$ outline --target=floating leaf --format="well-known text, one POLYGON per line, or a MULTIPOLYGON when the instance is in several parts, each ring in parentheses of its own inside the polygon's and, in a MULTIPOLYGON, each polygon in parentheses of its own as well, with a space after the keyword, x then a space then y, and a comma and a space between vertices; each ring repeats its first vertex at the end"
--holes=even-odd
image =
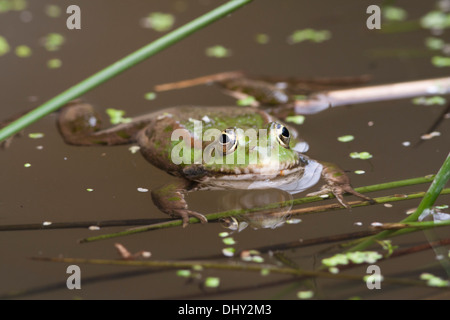
POLYGON ((257 34, 255 37, 256 42, 260 44, 267 44, 269 41, 269 36, 267 34, 259 33, 261 34, 257 34))
POLYGON ((368 152, 352 152, 351 154, 350 152, 350 157, 354 159, 360 159, 364 160, 372 158, 372 155, 368 152))
POLYGON ((220 279, 217 277, 209 277, 205 279, 205 286, 211 288, 215 288, 219 286, 220 284, 220 279))
POLYGON ((156 93, 152 92, 149 92, 145 94, 144 97, 147 100, 154 100, 156 97, 156 93))
POLYGON ((297 293, 297 297, 300 299, 309 299, 313 297, 314 296, 314 292, 312 291, 298 291, 297 293))
POLYGON ((434 50, 440 50, 444 47, 445 43, 442 39, 434 37, 429 37, 425 39, 425 44, 429 49, 434 50))
POLYGON ((425 106, 434 105, 445 105, 447 101, 444 97, 440 96, 434 96, 430 97, 418 97, 413 99, 412 102, 417 105, 427 105, 425 106))
POLYGON ((123 116, 125 115, 125 111, 112 108, 108 108, 106 111, 106 112, 110 118, 110 120, 111 124, 128 123, 131 121, 131 118, 124 118, 123 116))
POLYGON ((294 116, 289 116, 285 118, 286 122, 294 123, 295 124, 299 125, 303 124, 305 120, 305 116, 301 115, 296 115, 294 116))
POLYGON ((16 47, 15 52, 15 54, 19 57, 23 58, 31 56, 32 52, 30 48, 28 46, 24 45, 19 45, 21 46, 16 47))
POLYGON ((248 96, 246 97, 238 100, 237 103, 240 106, 249 106, 253 105, 256 101, 256 99, 252 96, 248 96))
POLYGON ((388 21, 402 21, 406 19, 407 15, 407 13, 405 9, 399 7, 391 6, 385 6, 382 11, 383 15, 384 18, 388 21))
POLYGON ((47 63, 47 67, 51 69, 56 69, 61 67, 62 65, 62 61, 60 59, 54 58, 56 59, 50 59, 47 63))
POLYGON ((235 248, 228 247, 230 248, 226 248, 222 249, 222 251, 223 255, 227 257, 231 257, 234 256, 235 252, 235 248))
POLYGON ((65 42, 65 38, 61 34, 55 33, 51 33, 47 35, 43 40, 44 47, 49 51, 55 51, 59 50, 64 43, 65 42))
POLYGON ((354 136, 352 135, 343 135, 345 136, 341 136, 337 138, 338 141, 343 142, 349 142, 354 140, 354 136))
POLYGON ((231 50, 228 49, 223 46, 219 45, 217 45, 207 48, 205 52, 208 57, 221 58, 229 57, 231 54, 231 50))
POLYGON ((7 41, 4 37, 0 36, 0 56, 4 55, 10 51, 10 47, 7 41))
POLYGON ((39 139, 44 137, 44 133, 29 133, 28 136, 29 138, 34 139, 39 139))
POLYGON ((437 287, 446 287, 450 286, 450 281, 442 279, 429 273, 424 273, 420 275, 420 279, 422 280, 426 280, 428 286, 437 287))
POLYGON ((144 19, 143 23, 144 27, 150 28, 156 31, 160 32, 164 32, 170 30, 173 26, 175 21, 175 17, 172 14, 159 12, 152 12, 154 13, 150 13, 148 17, 144 19))
POLYGON ((450 14, 447 14, 441 11, 431 11, 421 18, 420 23, 423 28, 430 29, 443 29, 447 27, 450 27, 450 14))
POLYGON ((431 61, 434 66, 439 67, 449 67, 450 65, 450 57, 437 56, 433 56, 435 57, 432 57, 432 61, 431 61))
POLYGON ((377 252, 373 251, 354 251, 356 252, 340 253, 328 258, 322 260, 322 264, 328 267, 334 267, 338 265, 346 265, 350 262, 357 264, 366 263, 374 263, 378 260, 382 258, 382 255, 377 252))
POLYGON ((318 43, 325 41, 331 38, 331 32, 327 30, 316 30, 308 28, 307 29, 299 30, 294 31, 289 37, 288 40, 289 43, 294 44, 299 43, 305 41, 310 41, 318 43))
POLYGON ((178 270, 176 273, 177 276, 184 277, 190 277, 191 275, 191 271, 189 270, 178 270))
POLYGON ((235 240, 231 237, 226 237, 228 238, 225 238, 222 240, 224 244, 228 245, 232 245, 236 244, 235 240))
POLYGON ((45 11, 46 15, 50 17, 55 18, 59 17, 61 14, 61 8, 57 5, 47 5, 45 9, 45 11))
POLYGON ((0 3, 0 13, 2 13, 10 11, 20 11, 26 9, 27 5, 27 1, 25 0, 1 0, 0 3))

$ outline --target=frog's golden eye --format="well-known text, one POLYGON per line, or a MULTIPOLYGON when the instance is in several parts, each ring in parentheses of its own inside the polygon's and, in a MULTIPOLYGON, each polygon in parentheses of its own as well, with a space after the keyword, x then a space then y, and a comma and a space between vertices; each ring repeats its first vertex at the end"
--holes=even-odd
POLYGON ((280 145, 287 149, 289 149, 290 137, 290 133, 288 129, 284 126, 282 124, 276 123, 274 123, 270 126, 273 128, 275 133, 274 133, 280 145))
POLYGON ((238 145, 238 140, 236 134, 236 132, 234 128, 230 128, 223 131, 222 132, 219 137, 218 141, 222 148, 223 155, 226 155, 231 153, 235 151, 238 145))

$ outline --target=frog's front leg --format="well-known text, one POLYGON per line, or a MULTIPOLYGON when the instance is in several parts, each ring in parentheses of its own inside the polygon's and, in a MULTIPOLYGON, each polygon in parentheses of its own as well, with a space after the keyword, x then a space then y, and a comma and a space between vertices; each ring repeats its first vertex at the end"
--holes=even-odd
POLYGON ((353 189, 350 183, 350 179, 344 171, 336 165, 332 163, 326 162, 320 162, 323 166, 322 174, 322 178, 326 181, 326 185, 323 186, 320 191, 308 194, 307 196, 315 196, 327 194, 331 192, 336 198, 343 207, 349 208, 348 203, 344 200, 343 195, 346 192, 354 195, 364 200, 368 201, 372 204, 376 202, 373 199, 358 192, 353 189))
POLYGON ((176 183, 170 184, 158 189, 152 190, 151 194, 154 204, 163 212, 175 218, 181 218, 183 221, 183 227, 187 226, 189 222, 189 218, 192 217, 198 218, 202 223, 206 223, 207 221, 206 217, 199 213, 188 209, 188 205, 185 199, 185 195, 195 187, 191 182, 183 179, 176 183))
POLYGON ((129 122, 117 125, 106 129, 102 129, 102 121, 100 116, 94 109, 92 105, 84 103, 80 100, 76 100, 69 103, 60 110, 57 119, 57 126, 61 135, 66 143, 74 145, 83 145, 87 146, 100 145, 112 145, 127 144, 136 141, 136 134, 152 120, 152 116, 134 118, 129 122))

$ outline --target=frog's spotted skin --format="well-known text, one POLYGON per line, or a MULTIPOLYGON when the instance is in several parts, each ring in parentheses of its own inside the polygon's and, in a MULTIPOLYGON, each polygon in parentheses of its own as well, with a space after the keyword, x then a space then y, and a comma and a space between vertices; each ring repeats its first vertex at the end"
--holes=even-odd
POLYGON ((323 164, 315 161, 298 152, 299 141, 297 132, 262 110, 249 107, 200 107, 186 106, 170 108, 134 118, 129 122, 106 129, 101 129, 101 120, 91 105, 78 101, 67 105, 61 111, 58 118, 58 128, 65 141, 74 145, 114 145, 130 143, 138 143, 141 153, 150 163, 172 175, 179 177, 181 181, 152 191, 152 199, 158 208, 174 217, 181 217, 185 226, 191 217, 195 217, 206 223, 206 219, 202 214, 189 210, 184 197, 187 192, 198 190, 225 189, 253 189, 278 188, 293 193, 298 193, 317 183, 322 174, 331 190, 342 204, 346 205, 341 194, 350 192, 366 200, 372 200, 353 191, 345 174, 335 166, 326 163, 324 171, 323 164), (181 132, 187 137, 193 149, 202 153, 219 140, 215 139, 202 139, 208 130, 215 130, 220 133, 229 128, 245 131, 250 129, 261 132, 256 139, 266 138, 271 141, 270 148, 278 148, 274 156, 259 156, 264 154, 258 143, 251 145, 252 138, 242 140, 241 135, 230 155, 236 160, 239 154, 243 155, 242 161, 221 164, 208 162, 203 158, 195 158, 195 152, 183 154, 185 162, 177 163, 172 157, 172 151, 180 143, 185 143, 178 137, 172 138, 173 132, 181 132), (250 157, 254 152, 259 153, 257 158, 250 157))

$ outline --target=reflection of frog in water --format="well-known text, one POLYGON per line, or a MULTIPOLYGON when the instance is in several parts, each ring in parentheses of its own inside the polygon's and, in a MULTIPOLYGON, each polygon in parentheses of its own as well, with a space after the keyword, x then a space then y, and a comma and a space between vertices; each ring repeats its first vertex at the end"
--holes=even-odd
MULTIPOLYGON (((58 117, 58 128, 67 144, 88 146, 101 145, 114 145, 137 143, 143 156, 152 164, 181 179, 177 182, 152 191, 152 197, 155 204, 162 211, 174 217, 181 217, 185 226, 191 217, 195 217, 206 223, 206 218, 200 213, 188 209, 185 199, 185 193, 198 190, 279 188, 292 193, 298 193, 312 186, 322 177, 328 183, 324 193, 332 192, 343 206, 347 206, 343 198, 343 193, 348 192, 366 200, 372 201, 369 197, 359 194, 352 189, 345 173, 337 167, 331 164, 312 160, 302 154, 301 145, 297 132, 261 109, 248 107, 174 107, 133 118, 130 122, 124 123, 105 129, 101 129, 99 117, 91 105, 76 101, 62 108, 58 117), (221 158, 231 157, 236 161, 222 163, 216 161, 208 162, 203 159, 178 163, 173 157, 172 151, 178 144, 188 142, 190 148, 204 151, 214 146, 215 156, 218 150, 222 150, 221 158), (219 133, 207 141, 202 141, 202 137, 207 131, 214 129, 219 133), (172 133, 178 129, 189 139, 173 140, 172 133), (240 135, 240 131, 253 130, 259 133, 251 138, 240 135), (267 141, 272 156, 267 156, 267 148, 259 148, 260 139, 267 141), (201 131, 196 133, 192 125, 194 120, 201 121, 201 131), (243 155, 240 161, 236 162, 238 154, 243 155)), ((278 95, 271 86, 265 87, 263 82, 257 82, 255 87, 251 82, 246 92, 264 101, 264 97, 278 95)), ((186 154, 181 156, 186 160, 186 154)))

